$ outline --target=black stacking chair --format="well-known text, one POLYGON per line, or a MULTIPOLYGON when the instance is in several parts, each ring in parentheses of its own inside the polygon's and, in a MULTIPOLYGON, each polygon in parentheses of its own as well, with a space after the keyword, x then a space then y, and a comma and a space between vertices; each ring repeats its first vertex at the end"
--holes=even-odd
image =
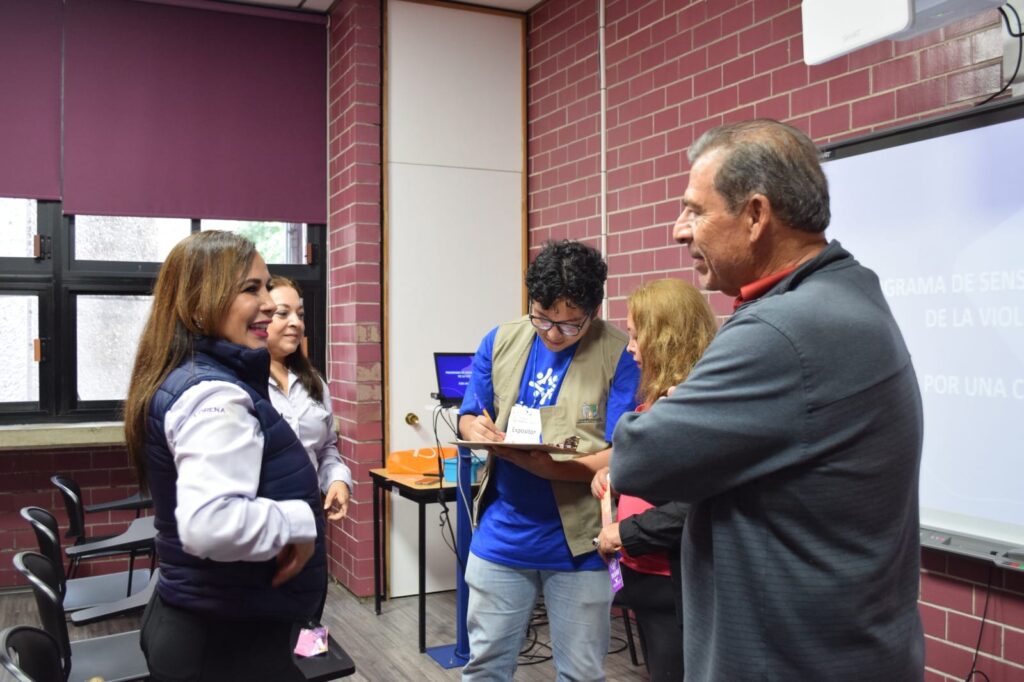
MULTIPOLYGON (((88 577, 67 579, 63 565, 63 557, 57 522, 54 516, 41 507, 23 507, 19 514, 32 526, 41 553, 52 561, 58 568, 61 601, 65 612, 70 612, 118 601, 144 590, 151 578, 152 571, 147 569, 135 569, 131 573, 126 571, 111 574, 88 577)), ((138 606, 145 607, 145 601, 138 606)))
POLYGON ((59 646, 55 639, 45 631, 31 626, 15 626, 0 632, 0 664, 18 682, 65 682, 61 661, 59 646))
POLYGON ((20 552, 14 558, 14 567, 27 578, 33 591, 43 629, 57 642, 62 671, 65 679, 77 681, 98 677, 107 682, 145 680, 150 676, 139 642, 140 635, 139 630, 70 642, 63 609, 60 602, 58 569, 49 558, 35 552, 20 552))
POLYGON ((58 489, 63 499, 68 519, 68 530, 64 537, 71 538, 76 549, 73 557, 69 551, 70 560, 66 574, 70 578, 74 578, 80 562, 84 559, 128 553, 130 557, 130 568, 134 569, 134 558, 139 555, 152 554, 152 548, 112 548, 97 544, 117 536, 86 536, 85 509, 80 488, 74 480, 66 476, 57 474, 51 477, 51 481, 58 489))
MULTIPOLYGON (((111 536, 87 536, 84 515, 84 506, 80 488, 74 480, 66 476, 58 474, 51 477, 51 481, 57 488, 63 500, 68 520, 68 529, 64 536, 70 539, 73 545, 77 545, 106 539, 111 536)), ((73 577, 77 569, 79 561, 74 559, 68 565, 67 576, 73 577)), ((108 555, 112 552, 96 553, 90 556, 108 555)))

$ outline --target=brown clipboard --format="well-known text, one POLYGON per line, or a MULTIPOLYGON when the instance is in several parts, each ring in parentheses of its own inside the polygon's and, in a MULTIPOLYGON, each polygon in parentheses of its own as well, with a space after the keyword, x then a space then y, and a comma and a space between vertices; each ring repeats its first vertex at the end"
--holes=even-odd
POLYGON ((486 449, 498 446, 519 450, 528 451, 542 451, 551 454, 580 454, 575 448, 567 448, 557 444, 537 443, 520 443, 497 441, 477 441, 455 440, 449 443, 470 449, 486 449))

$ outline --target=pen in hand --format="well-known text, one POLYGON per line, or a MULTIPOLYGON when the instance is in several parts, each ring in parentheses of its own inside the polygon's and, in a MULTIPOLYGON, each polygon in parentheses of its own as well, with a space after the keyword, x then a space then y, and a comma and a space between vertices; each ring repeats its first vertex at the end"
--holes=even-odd
POLYGON ((504 439, 504 434, 498 431, 494 421, 487 409, 481 403, 480 408, 482 415, 486 419, 489 424, 483 424, 487 431, 497 435, 499 438, 488 438, 488 440, 492 440, 499 441, 504 439))

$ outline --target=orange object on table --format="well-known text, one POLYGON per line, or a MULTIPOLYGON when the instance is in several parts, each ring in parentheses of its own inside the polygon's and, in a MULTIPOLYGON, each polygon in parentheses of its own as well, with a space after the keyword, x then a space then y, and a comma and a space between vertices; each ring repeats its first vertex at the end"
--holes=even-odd
MULTIPOLYGON (((421 448, 414 450, 400 450, 389 453, 386 463, 386 469, 388 473, 425 474, 435 474, 439 473, 438 448, 421 448)), ((445 447, 440 449, 440 459, 448 459, 456 456, 457 452, 456 448, 445 447)))

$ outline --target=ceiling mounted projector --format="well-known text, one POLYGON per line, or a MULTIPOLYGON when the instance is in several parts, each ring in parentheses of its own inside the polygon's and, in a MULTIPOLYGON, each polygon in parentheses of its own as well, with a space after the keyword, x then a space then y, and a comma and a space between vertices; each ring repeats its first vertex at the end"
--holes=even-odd
POLYGON ((804 61, 809 65, 816 65, 884 39, 902 40, 933 30, 957 20, 1001 6, 1006 0, 803 0, 801 7, 803 27, 803 43, 804 61))

